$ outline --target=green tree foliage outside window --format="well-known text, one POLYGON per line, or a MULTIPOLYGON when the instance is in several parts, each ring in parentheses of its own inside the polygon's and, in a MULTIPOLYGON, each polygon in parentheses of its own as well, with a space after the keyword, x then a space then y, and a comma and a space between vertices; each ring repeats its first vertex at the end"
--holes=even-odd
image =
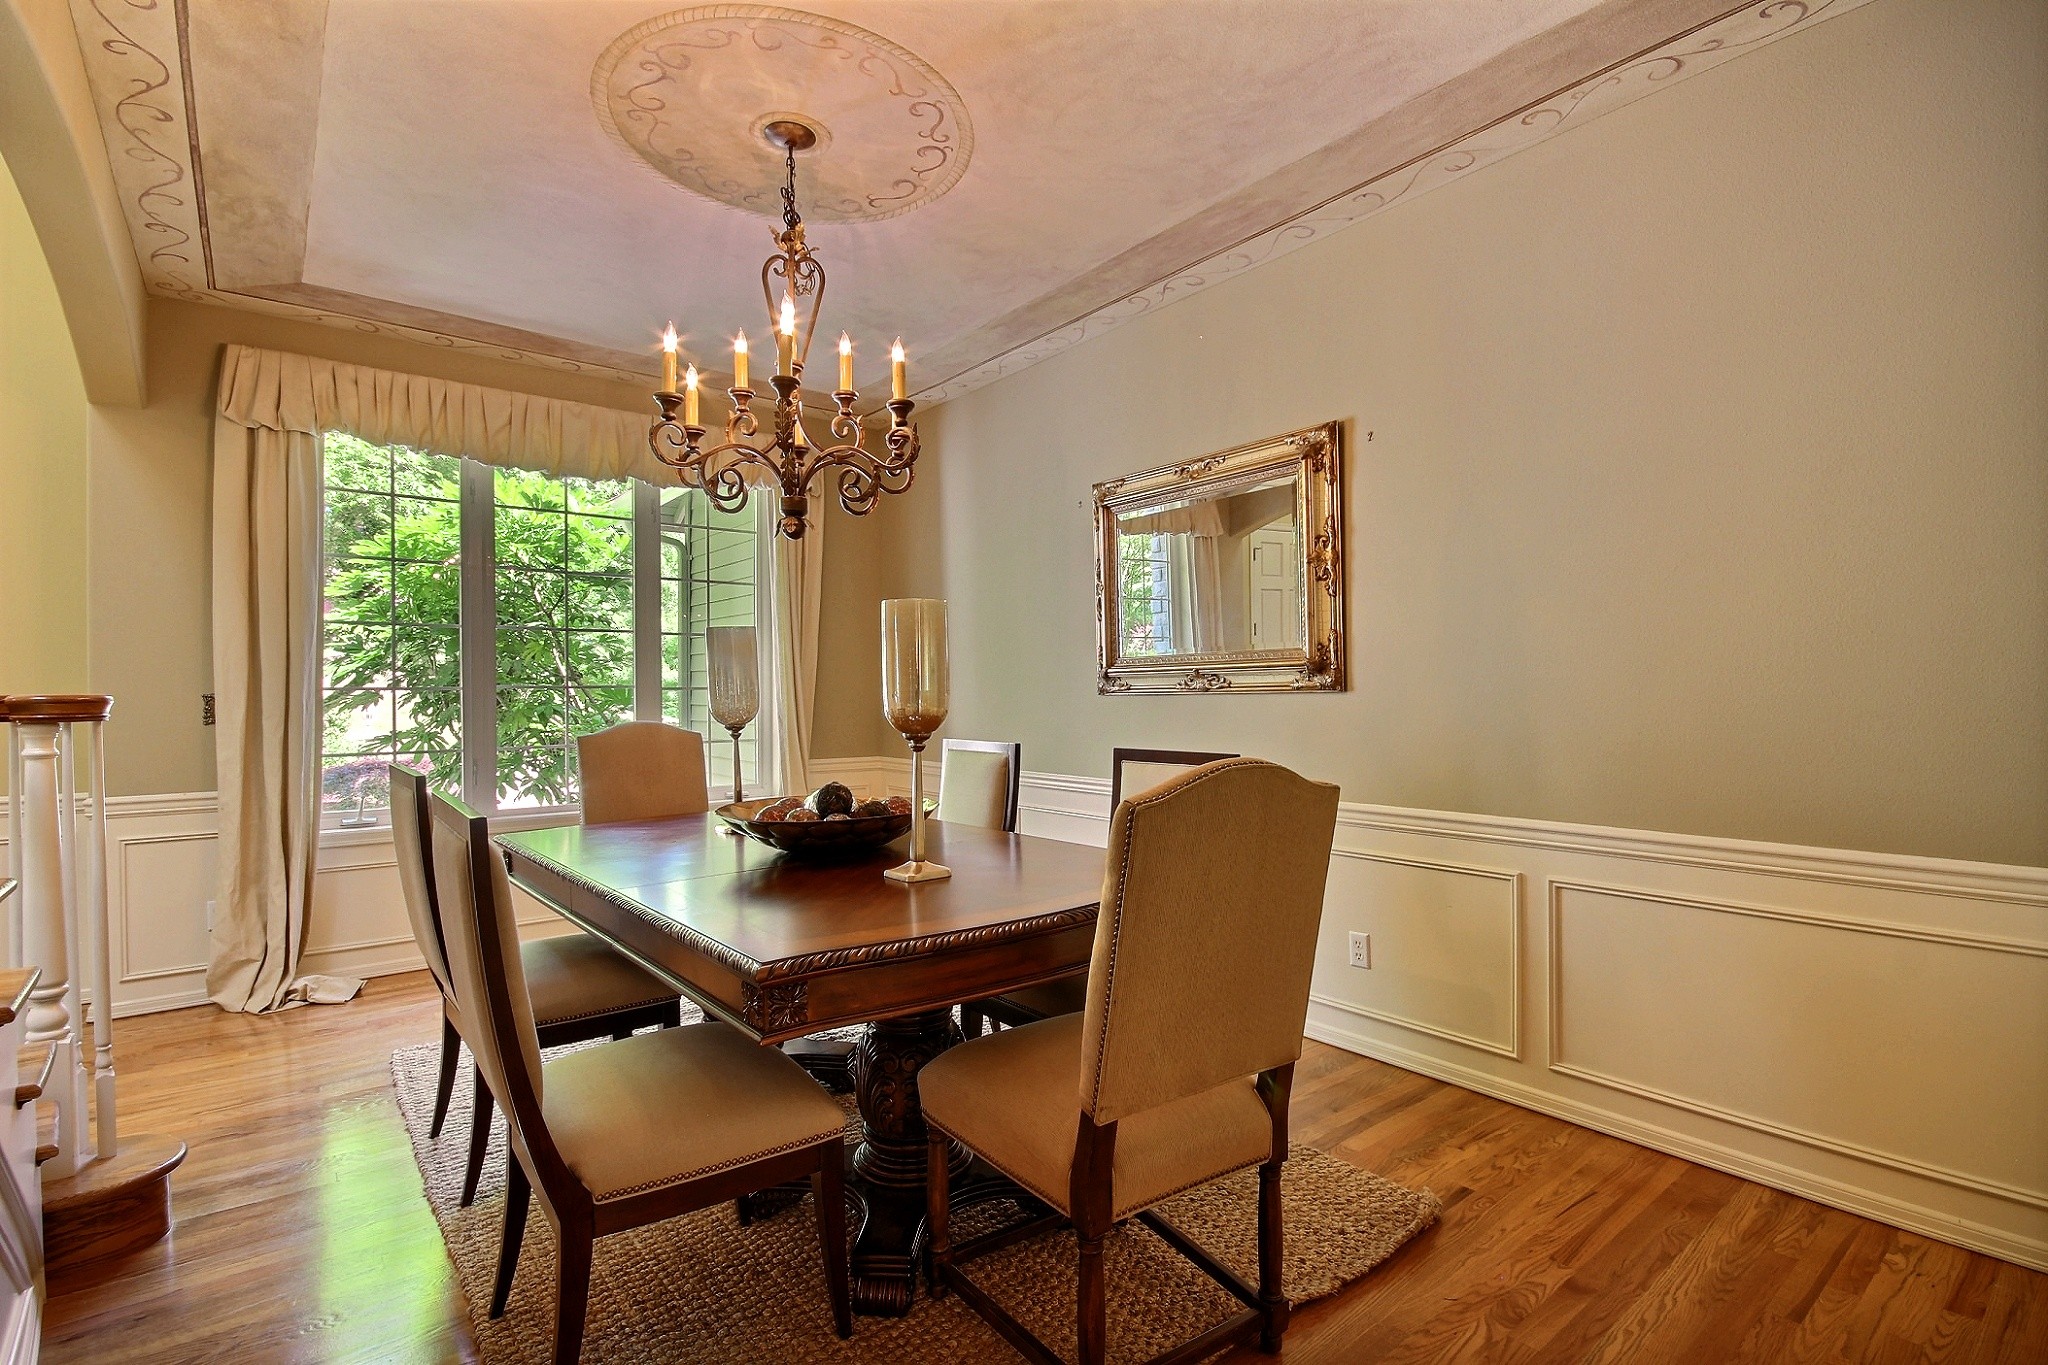
MULTIPOLYGON (((440 788, 462 789, 462 467, 459 461, 332 434, 324 442, 326 466, 325 697, 323 724, 323 803, 341 811, 385 805, 388 764, 393 758, 426 768, 440 788)), ((498 806, 557 806, 577 800, 572 737, 632 717, 635 709, 633 484, 560 479, 522 470, 492 470, 495 631, 488 662, 495 688, 497 722, 492 757, 498 806)))
POLYGON ((1165 537, 1157 534, 1122 534, 1118 536, 1119 614, 1122 653, 1134 656, 1154 655, 1171 651, 1170 604, 1168 596, 1165 537))

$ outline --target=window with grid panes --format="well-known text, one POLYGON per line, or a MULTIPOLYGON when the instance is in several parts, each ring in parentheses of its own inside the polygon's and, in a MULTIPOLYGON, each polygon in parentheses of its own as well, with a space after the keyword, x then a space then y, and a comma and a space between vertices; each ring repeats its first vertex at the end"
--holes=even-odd
MULTIPOLYGON (((718 511, 703 495, 687 490, 662 490, 662 578, 663 718, 707 736, 713 795, 731 792, 734 754, 730 735, 710 717, 706 629, 713 627, 756 623, 756 581, 762 535, 753 507, 734 514, 718 511)), ((744 730, 738 750, 744 787, 750 793, 759 790, 761 723, 744 730)))
MULTIPOLYGON (((386 764, 395 759, 426 769, 435 785, 486 811, 549 810, 577 801, 574 737, 631 718, 665 718, 706 733, 715 783, 730 776, 730 743, 706 715, 703 630, 710 624, 752 624, 759 518, 718 514, 699 493, 626 481, 587 481, 487 466, 332 434, 326 437, 322 799, 326 825, 381 823, 387 801, 386 764), (658 538, 658 552, 638 553, 641 535, 658 538)), ((746 766, 754 764, 750 728, 746 766)))
POLYGON ((1123 652, 1133 655, 1152 655, 1173 652, 1171 568, 1167 537, 1162 534, 1121 534, 1118 538, 1120 586, 1119 613, 1123 652))

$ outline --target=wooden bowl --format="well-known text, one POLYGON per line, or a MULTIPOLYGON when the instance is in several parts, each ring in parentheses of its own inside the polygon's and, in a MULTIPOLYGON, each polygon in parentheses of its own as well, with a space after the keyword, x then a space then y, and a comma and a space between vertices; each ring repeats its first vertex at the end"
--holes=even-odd
MULTIPOLYGON (((753 818, 757 812, 783 798, 770 797, 722 805, 713 812, 729 826, 768 846, 800 856, 825 858, 851 856, 878 848, 908 834, 913 819, 910 813, 811 821, 763 821, 753 818)), ((936 801, 926 801, 927 816, 936 808, 936 801)))

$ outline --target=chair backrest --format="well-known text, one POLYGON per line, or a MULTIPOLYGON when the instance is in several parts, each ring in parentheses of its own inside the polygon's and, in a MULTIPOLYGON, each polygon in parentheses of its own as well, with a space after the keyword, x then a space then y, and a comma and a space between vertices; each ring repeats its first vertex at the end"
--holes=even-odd
POLYGON ((389 766, 389 801, 398 873, 415 940, 444 997, 452 1003, 455 999, 445 952, 444 937, 430 862, 431 832, 427 775, 396 763, 389 766))
POLYGON ((550 1163, 557 1159, 540 1121, 541 1061, 536 1027, 524 973, 509 881, 503 861, 491 844, 485 819, 458 802, 432 795, 430 802, 434 876, 448 962, 458 1010, 471 1023, 467 1039, 483 1077, 508 1119, 508 1132, 520 1149, 532 1155, 537 1144, 544 1146, 550 1163))
POLYGON ((1126 794, 1135 795, 1145 792, 1193 768, 1204 764, 1239 756, 1231 753, 1121 748, 1112 751, 1112 777, 1111 806, 1113 811, 1126 794))
POLYGON ((1021 743, 948 739, 943 741, 940 789, 936 818, 945 822, 975 825, 1015 833, 1021 768, 1021 743))
POLYGON ((710 808, 703 738, 697 733, 660 722, 632 721, 577 738, 583 824, 597 824, 704 813, 710 808))
POLYGON ((1107 1123, 1298 1059, 1339 796, 1337 786, 1312 781, 1264 760, 1241 758, 1204 765, 1120 804, 1114 815, 1084 1013, 1080 1103, 1097 1123, 1107 1123))

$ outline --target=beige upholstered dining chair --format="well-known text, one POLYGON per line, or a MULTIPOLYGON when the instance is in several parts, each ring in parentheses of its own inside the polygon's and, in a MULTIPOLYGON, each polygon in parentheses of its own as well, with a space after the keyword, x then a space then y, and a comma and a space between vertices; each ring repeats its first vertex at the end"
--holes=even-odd
POLYGON ((949 739, 942 741, 942 766, 936 818, 944 822, 967 824, 1015 833, 1021 772, 1021 743, 949 739))
POLYGON ((1288 1151, 1288 1102, 1294 1063, 1300 1055, 1311 969, 1335 824, 1338 790, 1259 759, 1233 759, 1199 767, 1122 803, 1114 814, 1084 1010, 964 1042, 926 1064, 917 1079, 931 1141, 928 1181, 933 1291, 951 1287, 1032 1360, 1058 1360, 965 1275, 964 1262, 1015 1240, 1017 1228, 999 1230, 954 1248, 949 1233, 948 1146, 955 1139, 1073 1222, 1080 1246, 1077 1330, 1081 1365, 1100 1365, 1107 1349, 1103 1241, 1115 1223, 1136 1215, 1247 1305, 1247 1309, 1161 1360, 1195 1360, 1254 1337, 1276 1351, 1289 1314, 1281 1280, 1280 1173, 1288 1151), (1248 1285, 1149 1207, 1216 1176, 1259 1165, 1258 1286, 1248 1285))
POLYGON ((693 1024, 568 1053, 545 1063, 524 974, 506 869, 482 818, 456 803, 434 796, 431 805, 433 864, 442 908, 449 973, 479 1067, 503 1102, 508 1130, 507 1204, 491 1317, 503 1315, 512 1287, 531 1199, 536 1193, 557 1243, 557 1294, 553 1360, 564 1365, 580 1358, 595 1240, 794 1179, 809 1177, 817 1211, 830 1308, 838 1335, 850 1336, 842 1109, 804 1071, 773 1048, 762 1048, 722 1021, 693 1024))
MULTIPOLYGON (((969 1038, 981 1035, 985 1022, 1011 1027, 1062 1014, 1079 1012, 1085 1005, 1086 976, 1075 974, 962 1006, 962 1030, 969 1038)), ((1126 791, 1139 794, 1202 764, 1238 756, 1225 753, 1118 748, 1112 750, 1111 806, 1113 814, 1126 791)))
MULTIPOLYGON (((577 932, 534 940, 520 945, 521 966, 543 1047, 609 1037, 618 1040, 645 1026, 676 1027, 680 1022, 680 998, 674 989, 588 933, 577 932)), ((443 1007, 441 1055, 429 1140, 439 1139, 449 1106, 462 1041, 476 1051, 470 1022, 459 1010, 449 969, 438 895, 430 859, 429 793, 426 775, 399 765, 390 765, 390 801, 397 865, 403 894, 416 941, 441 992, 443 1007)), ((460 1204, 472 1203, 486 1154, 494 1097, 481 1066, 475 1073, 470 1141, 460 1204)))
POLYGON ((710 808, 703 738, 695 732, 661 722, 628 721, 577 738, 582 816, 584 824, 600 824, 703 813, 710 808))

